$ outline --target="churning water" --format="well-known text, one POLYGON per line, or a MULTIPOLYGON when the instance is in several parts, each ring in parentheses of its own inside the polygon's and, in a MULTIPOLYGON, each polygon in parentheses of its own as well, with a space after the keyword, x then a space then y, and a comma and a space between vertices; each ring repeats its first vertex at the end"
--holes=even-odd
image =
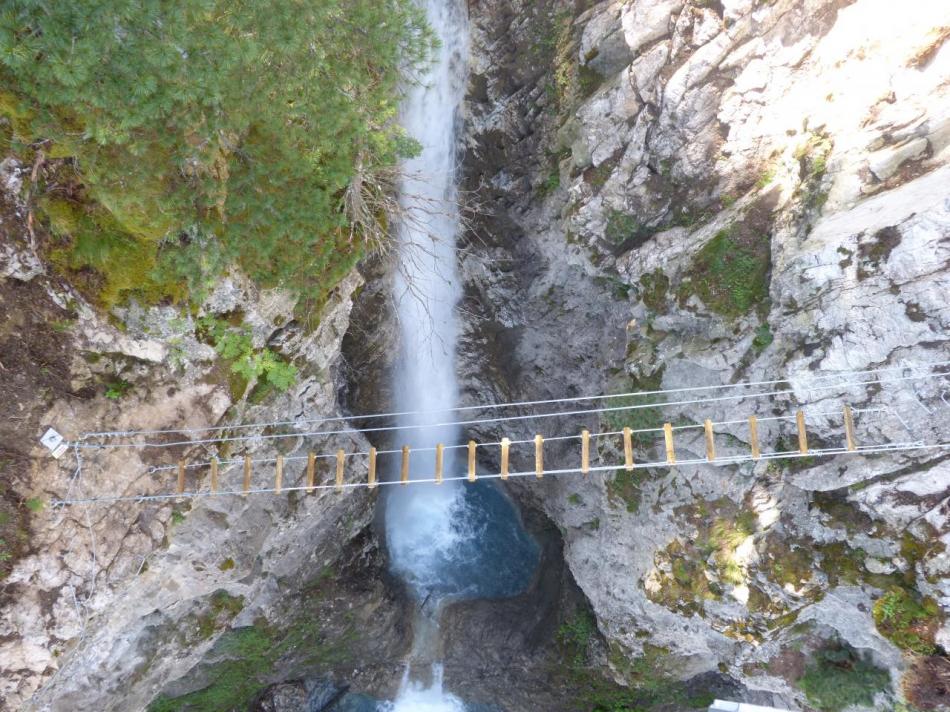
MULTIPOLYGON (((411 88, 402 108, 402 125, 423 147, 420 155, 406 162, 400 202, 407 216, 396 226, 400 260, 395 280, 395 298, 401 338, 394 378, 395 410, 419 414, 400 417, 402 443, 414 449, 461 443, 466 435, 458 426, 432 425, 459 419, 451 411, 459 398, 454 355, 459 330, 456 309, 461 293, 456 266, 456 236, 460 226, 456 173, 460 114, 467 78, 468 34, 464 0, 426 0, 428 21, 441 42, 437 57, 423 81, 411 88)), ((538 561, 538 547, 523 530, 512 504, 492 485, 449 482, 442 484, 387 488, 385 507, 386 534, 393 570, 406 581, 424 611, 437 612, 441 602, 455 598, 492 598, 516 595, 528 585, 538 561)), ((450 712, 467 709, 461 700, 443 691, 435 612, 430 617, 417 623, 414 656, 417 662, 431 665, 431 682, 427 685, 411 679, 409 667, 397 700, 379 708, 399 712, 428 710, 450 712)), ((433 452, 412 452, 410 477, 432 478, 435 465, 433 452)), ((464 463, 455 450, 445 450, 444 475, 461 475, 464 463)))
MULTIPOLYGON (((401 262, 394 281, 401 347, 394 374, 395 410, 416 413, 400 417, 402 443, 413 449, 460 443, 464 435, 458 426, 430 425, 459 419, 450 409, 457 404, 458 390, 455 368, 455 347, 459 330, 456 309, 461 293, 456 266, 456 237, 459 227, 456 171, 459 116, 467 78, 467 24, 464 4, 458 0, 427 0, 428 19, 442 45, 426 79, 411 89, 402 109, 402 125, 422 146, 421 154, 405 163, 400 202, 409 217, 396 226, 401 262)), ((437 601, 455 597, 501 597, 517 593, 528 584, 538 555, 535 545, 525 534, 509 501, 493 486, 447 482, 439 486, 427 485, 388 488, 386 504, 386 534, 393 567, 420 599, 437 601)), ((435 464, 433 452, 411 454, 411 477, 432 478, 435 464)), ((459 451, 446 449, 444 461, 445 475, 461 475, 459 451)))

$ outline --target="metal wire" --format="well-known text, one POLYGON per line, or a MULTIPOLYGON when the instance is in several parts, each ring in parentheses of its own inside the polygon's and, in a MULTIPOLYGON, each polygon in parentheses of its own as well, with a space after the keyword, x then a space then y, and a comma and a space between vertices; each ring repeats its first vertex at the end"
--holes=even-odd
MULTIPOLYGON (((590 409, 497 417, 445 422, 341 429, 334 430, 224 437, 174 441, 165 443, 156 442, 89 444, 80 444, 79 447, 90 449, 164 448, 205 444, 262 440, 277 440, 310 436, 324 436, 351 435, 447 427, 456 427, 479 425, 502 422, 509 422, 592 415, 613 412, 624 412, 649 408, 691 405, 796 394, 795 389, 784 389, 761 393, 741 394, 674 401, 660 401, 590 409)), ((929 373, 894 378, 859 381, 803 389, 809 393, 818 391, 837 390, 853 387, 944 377, 950 373, 929 373)))
MULTIPOLYGON (((922 450, 950 447, 950 442, 926 444, 916 440, 885 445, 859 446, 854 450, 849 450, 845 447, 811 449, 804 453, 797 451, 777 451, 763 454, 758 458, 753 458, 751 454, 730 455, 710 460, 706 458, 691 458, 671 463, 665 460, 635 463, 629 468, 624 463, 604 466, 593 466, 588 469, 589 473, 623 470, 675 468, 692 465, 709 465, 720 466, 740 464, 746 462, 844 455, 861 455, 922 450)), ((255 494, 277 494, 278 489, 272 487, 243 490, 200 491, 168 494, 130 495, 53 500, 50 505, 60 507, 81 504, 160 501, 174 499, 192 499, 219 496, 241 496, 255 494)), ((371 488, 398 485, 434 484, 438 482, 433 476, 405 481, 395 480, 380 481, 371 485, 367 482, 350 482, 339 485, 331 484, 292 486, 282 487, 279 492, 301 492, 371 488)), ((545 470, 542 476, 557 476, 584 473, 580 467, 545 470)), ((535 469, 508 473, 508 478, 533 477, 539 479, 535 469)), ((476 479, 506 479, 501 473, 478 474, 476 479)), ((443 477, 442 482, 468 481, 468 475, 443 477)))
POLYGON ((846 371, 820 376, 810 376, 727 384, 613 394, 605 394, 567 398, 472 405, 439 410, 417 411, 404 411, 346 416, 340 416, 265 422, 222 426, 210 426, 195 428, 107 431, 83 433, 79 441, 96 438, 183 433, 216 432, 245 429, 322 423, 426 415, 443 415, 454 412, 464 412, 567 403, 630 397, 744 388, 790 383, 803 378, 815 382, 845 377, 929 368, 941 368, 950 366, 950 360, 920 366, 910 365, 858 371, 846 371))

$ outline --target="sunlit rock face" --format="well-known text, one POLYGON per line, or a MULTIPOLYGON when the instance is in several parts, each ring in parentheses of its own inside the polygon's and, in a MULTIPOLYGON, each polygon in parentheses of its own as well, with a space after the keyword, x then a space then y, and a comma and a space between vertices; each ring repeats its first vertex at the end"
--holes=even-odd
MULTIPOLYGON (((463 398, 519 399, 795 378, 786 396, 664 407, 649 415, 659 422, 731 421, 719 451, 748 452, 747 415, 777 416, 804 403, 813 448, 842 443, 841 405, 870 410, 856 424, 863 443, 947 442, 944 378, 813 391, 816 375, 950 361, 946 338, 950 217, 949 8, 922 0, 900 8, 878 0, 696 3, 674 0, 593 3, 480 3, 474 11, 467 185, 485 206, 463 261, 468 320, 463 338, 463 398)), ((617 678, 636 684, 635 660, 680 678, 713 671, 740 681, 757 702, 793 707, 805 703, 805 669, 832 640, 851 647, 893 678, 880 704, 892 704, 909 661, 873 613, 884 592, 896 586, 929 603, 928 640, 947 645, 950 602, 946 454, 937 449, 877 456, 651 470, 645 474, 558 480, 518 489, 521 500, 544 509, 564 533, 566 562, 592 605, 617 678)), ((702 429, 677 436, 677 456, 704 458, 702 429)), ((794 424, 759 431, 769 450, 794 441, 794 424)), ((623 462, 619 442, 600 450, 605 462, 623 462)), ((662 450, 647 441, 638 457, 662 460, 662 450)), ((575 422, 550 427, 573 433, 582 426, 575 422)), ((623 424, 605 418, 602 430, 623 424)))

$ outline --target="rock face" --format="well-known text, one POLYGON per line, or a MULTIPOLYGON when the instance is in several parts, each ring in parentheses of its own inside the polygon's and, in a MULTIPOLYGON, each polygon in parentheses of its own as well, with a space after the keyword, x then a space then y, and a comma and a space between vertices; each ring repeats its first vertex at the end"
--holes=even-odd
MULTIPOLYGON (((348 327, 353 295, 363 280, 355 273, 343 281, 308 328, 294 316, 294 299, 279 290, 259 291, 238 273, 220 283, 195 319, 171 307, 124 307, 108 321, 65 282, 36 268, 16 177, 22 170, 7 160, 2 167, 4 178, 0 297, 5 318, 0 340, 4 488, 2 500, 5 553, 0 612, 0 710, 142 710, 158 699, 173 710, 179 697, 220 709, 254 698, 268 682, 315 677, 385 696, 395 691, 410 638, 400 585, 390 579, 372 529, 376 494, 363 490, 240 497, 149 500, 39 509, 51 499, 164 494, 174 490, 178 459, 187 461, 186 491, 208 486, 207 462, 219 457, 221 489, 240 490, 242 455, 254 458, 253 487, 273 486, 275 455, 285 456, 284 488, 302 485, 307 450, 331 454, 336 448, 365 449, 356 435, 316 435, 320 418, 337 415, 338 366, 341 340, 348 327), (267 348, 300 367, 297 382, 284 394, 236 378, 201 331, 200 317, 242 321, 253 349, 267 348), (37 441, 47 425, 81 445, 56 462, 37 441), (84 432, 166 430, 179 432, 82 438, 84 432), (264 426, 239 425, 304 420, 304 425, 266 427, 281 439, 260 440, 264 426), (226 441, 192 443, 224 436, 226 441), (219 422, 221 430, 202 430, 219 422)), ((325 483, 331 476, 329 460, 318 460, 317 477, 325 483)), ((365 477, 365 465, 347 466, 347 481, 365 477)))
MULTIPOLYGON (((466 324, 458 360, 468 404, 759 382, 778 393, 762 398, 742 389, 611 401, 631 410, 479 426, 471 435, 486 440, 544 433, 547 465, 576 466, 576 443, 549 438, 674 424, 677 467, 665 467, 662 439, 638 432, 635 459, 660 465, 627 472, 618 436, 594 438, 594 474, 509 482, 548 557, 532 590, 516 600, 451 607, 443 623, 447 686, 466 698, 517 709, 591 709, 603 685, 598 670, 666 709, 700 707, 706 693, 799 710, 816 676, 851 671, 869 682, 854 704, 892 710, 903 697, 923 710, 947 703, 935 682, 947 674, 950 639, 950 471, 943 447, 828 458, 814 452, 843 442, 842 405, 853 407, 859 446, 950 442, 948 382, 905 367, 950 362, 947 342, 950 154, 950 12, 943 3, 821 0, 628 0, 624 2, 471 0, 473 53, 463 180, 474 209, 462 253, 466 324), (757 414, 762 452, 798 449, 793 412, 804 407, 811 456, 707 465, 702 420, 716 421, 720 456, 750 452, 747 416, 757 414), (850 378, 847 374, 880 367, 889 378, 850 378)), ((10 159, 0 163, 0 461, 5 487, 0 493, 0 709, 225 709, 254 699, 261 710, 324 706, 345 688, 391 697, 411 642, 406 601, 389 575, 372 524, 376 494, 363 491, 222 499, 131 501, 50 511, 36 506, 44 499, 149 495, 172 489, 179 459, 201 464, 220 456, 222 483, 239 488, 241 456, 253 455, 255 486, 270 484, 277 453, 285 457, 285 488, 301 482, 305 452, 366 449, 355 434, 319 435, 315 428, 269 425, 281 440, 259 440, 265 424, 337 415, 339 394, 357 412, 387 409, 386 372, 396 329, 386 309, 388 264, 366 264, 342 283, 309 328, 286 292, 257 290, 237 273, 218 285, 198 315, 245 323, 253 349, 270 349, 301 368, 296 386, 281 394, 234 378, 192 314, 131 304, 105 318, 37 257, 37 229, 19 195, 28 170, 10 159), (75 441, 87 432, 180 429, 183 433, 89 437, 82 443, 138 446, 81 450, 54 462, 36 440, 48 425, 75 441), (198 429, 219 421, 229 441, 201 444, 198 429)), ((532 452, 514 449, 512 466, 528 470, 532 452)), ((204 467, 187 470, 187 483, 206 482, 204 467)), ((365 477, 360 465, 347 466, 346 478, 365 477)))
MULTIPOLYGON (((804 406, 811 449, 838 446, 843 439, 842 405, 854 407, 859 444, 949 442, 945 377, 913 378, 899 367, 949 362, 947 295, 950 291, 950 122, 948 8, 917 1, 898 14, 888 2, 639 0, 596 3, 472 3, 473 52, 465 181, 480 207, 463 260, 468 324, 460 357, 468 402, 523 400, 793 379, 767 390, 791 391, 767 397, 702 398, 744 391, 697 391, 692 403, 530 423, 546 435, 660 426, 664 421, 688 428, 675 431, 678 460, 705 459, 702 420, 716 421, 719 455, 750 452, 746 416, 785 417, 804 406), (848 372, 890 368, 881 377, 906 379, 844 387, 848 372)), ((890 708, 895 698, 922 699, 918 676, 905 675, 907 646, 879 616, 885 591, 903 591, 929 608, 925 651, 936 655, 948 643, 950 486, 945 447, 859 457, 819 457, 724 466, 693 465, 511 484, 525 506, 541 508, 563 532, 565 561, 592 606, 616 679, 635 685, 637 668, 680 679, 714 673, 741 683, 747 700, 793 708, 805 704, 806 664, 819 666, 829 645, 890 673, 892 685, 879 684, 878 704, 890 708)), ((790 449, 797 443, 793 418, 759 423, 762 451, 790 449)), ((595 460, 604 466, 624 463, 620 437, 596 439, 595 460)), ((635 442, 636 461, 664 460, 662 436, 641 436, 635 442)), ((484 439, 531 437, 516 424, 481 426, 484 439)), ((577 467, 576 445, 552 446, 551 462, 577 467)))

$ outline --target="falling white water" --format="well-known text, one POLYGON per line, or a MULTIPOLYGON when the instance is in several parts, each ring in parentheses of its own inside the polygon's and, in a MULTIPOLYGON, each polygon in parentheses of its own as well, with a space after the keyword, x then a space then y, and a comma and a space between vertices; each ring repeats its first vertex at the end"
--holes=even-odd
MULTIPOLYGON (((427 415, 401 417, 399 425, 415 425, 452 420, 449 413, 437 414, 456 405, 458 390, 455 372, 455 346, 458 330, 455 308, 461 294, 456 269, 455 240, 459 222, 457 207, 456 166, 458 113, 465 91, 468 44, 465 8, 460 0, 426 0, 428 21, 442 44, 427 76, 410 90, 402 108, 402 125, 423 147, 420 155, 404 164, 405 177, 401 186, 401 203, 408 217, 397 226, 401 262, 395 278, 395 294, 402 346, 394 375, 394 395, 398 411, 426 411, 427 415)), ((439 590, 444 563, 455 555, 460 536, 458 510, 462 499, 456 482, 436 487, 394 488, 386 502, 386 534, 394 570, 403 577, 420 599, 452 592, 439 590)), ((412 448, 455 443, 460 435, 455 427, 436 427, 402 431, 402 443, 412 448)), ((435 462, 432 453, 412 453, 410 470, 414 478, 432 477, 435 462)), ((453 451, 447 449, 444 463, 445 473, 456 473, 453 451)))
MULTIPOLYGON (((415 414, 399 417, 399 445, 410 445, 410 478, 433 478, 435 455, 418 449, 459 443, 463 436, 458 427, 431 425, 453 421, 458 392, 455 368, 455 347, 459 330, 455 308, 461 295, 456 266, 455 242, 459 226, 456 165, 459 115, 467 80, 467 20, 464 0, 424 0, 429 23, 442 44, 425 80, 411 88, 402 108, 402 126, 422 145, 421 155, 405 163, 400 200, 406 216, 396 227, 400 258, 393 285, 401 338, 400 351, 393 374, 395 410, 415 414)), ((444 690, 437 617, 440 603, 450 598, 470 597, 493 598, 515 595, 526 587, 538 563, 538 547, 522 528, 515 510, 501 492, 493 487, 448 481, 440 486, 387 487, 385 506, 386 537, 393 570, 407 582, 421 612, 415 622, 413 654, 395 702, 382 702, 377 709, 389 712, 463 712, 467 705, 444 690), (431 681, 426 684, 410 676, 431 671, 431 681)), ((445 477, 457 476, 464 461, 447 448, 443 464, 445 477)), ((398 459, 387 471, 392 478, 398 471, 398 459)))
POLYGON ((395 702, 384 704, 379 707, 380 712, 464 712, 466 708, 462 700, 443 690, 443 671, 441 665, 435 664, 432 671, 433 678, 431 686, 426 686, 409 678, 408 668, 404 675, 399 696, 395 702))
MULTIPOLYGON (((458 331, 455 308, 460 296, 456 266, 455 241, 459 223, 456 182, 456 130, 466 82, 467 32, 465 10, 460 0, 426 0, 428 21, 441 42, 438 55, 424 81, 412 88, 402 108, 402 125, 422 146, 421 154, 404 165, 405 176, 401 186, 401 203, 407 218, 396 226, 401 260, 394 286, 402 346, 393 377, 396 410, 428 413, 401 417, 399 425, 409 426, 450 421, 448 411, 457 403, 458 389, 455 371, 455 347, 458 331)), ((386 532, 393 570, 404 578, 419 600, 453 593, 442 586, 446 564, 456 558, 460 537, 466 536, 459 528, 462 494, 456 483, 448 482, 441 486, 397 488, 386 499, 386 532)), ((442 667, 434 662, 438 656, 436 636, 431 635, 432 621, 416 625, 415 659, 431 666, 432 680, 430 685, 411 679, 408 665, 396 700, 378 707, 393 712, 461 712, 466 708, 462 701, 442 689, 442 667), (420 635, 421 628, 430 628, 430 635, 420 635)), ((402 430, 403 442, 413 448, 457 442, 458 428, 444 426, 402 430)), ((413 478, 431 477, 434 470, 434 454, 417 453, 410 458, 413 478)), ((445 472, 453 474, 456 460, 448 450, 444 462, 445 472)))

